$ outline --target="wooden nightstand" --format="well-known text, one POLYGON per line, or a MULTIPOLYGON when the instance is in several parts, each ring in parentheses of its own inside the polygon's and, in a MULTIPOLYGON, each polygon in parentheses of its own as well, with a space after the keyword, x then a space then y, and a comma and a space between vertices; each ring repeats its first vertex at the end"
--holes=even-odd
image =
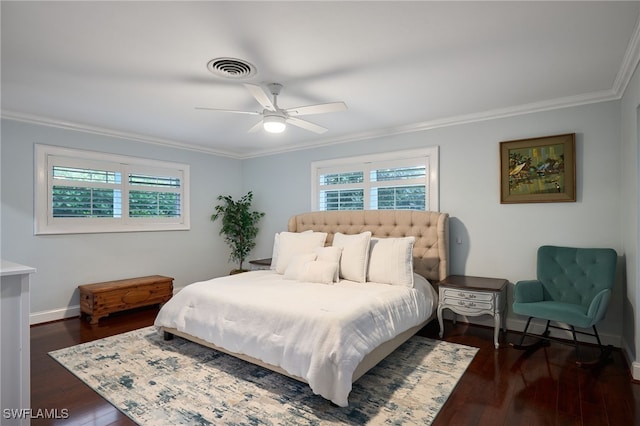
POLYGON ((438 283, 439 295, 439 301, 437 313, 440 328, 439 337, 443 338, 444 330, 442 311, 447 308, 457 314, 468 316, 476 316, 487 314, 494 316, 494 347, 499 348, 498 338, 504 315, 506 304, 506 290, 508 281, 504 279, 451 275, 438 283))
POLYGON ((272 260, 271 258, 264 258, 266 259, 261 259, 253 260, 249 261, 251 271, 252 270, 266 270, 270 269, 272 260))

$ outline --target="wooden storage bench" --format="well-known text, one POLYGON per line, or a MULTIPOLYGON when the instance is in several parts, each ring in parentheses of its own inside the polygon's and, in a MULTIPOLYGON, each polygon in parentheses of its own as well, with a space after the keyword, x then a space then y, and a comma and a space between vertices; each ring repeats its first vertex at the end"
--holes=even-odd
POLYGON ((149 276, 83 285, 78 286, 80 293, 80 301, 81 313, 88 316, 90 324, 97 324, 99 319, 112 313, 140 307, 166 303, 173 296, 173 278, 159 275, 149 276))

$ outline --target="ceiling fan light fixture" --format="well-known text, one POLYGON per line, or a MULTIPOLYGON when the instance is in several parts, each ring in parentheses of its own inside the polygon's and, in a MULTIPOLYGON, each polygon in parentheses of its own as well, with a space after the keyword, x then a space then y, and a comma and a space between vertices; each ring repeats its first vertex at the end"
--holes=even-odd
POLYGON ((255 115, 262 116, 262 120, 255 123, 247 132, 252 133, 259 131, 261 127, 268 133, 281 133, 285 131, 288 124, 309 131, 319 134, 326 133, 328 129, 298 117, 308 115, 343 111, 347 109, 345 102, 334 102, 303 106, 285 109, 279 107, 277 101, 282 85, 278 83, 271 83, 267 85, 269 92, 263 86, 249 83, 244 83, 245 87, 262 107, 263 111, 253 111, 198 107, 196 109, 208 110, 239 114, 255 115))
POLYGON ((286 128, 285 118, 281 116, 275 115, 265 115, 263 121, 263 127, 266 132, 273 133, 282 133, 286 128))

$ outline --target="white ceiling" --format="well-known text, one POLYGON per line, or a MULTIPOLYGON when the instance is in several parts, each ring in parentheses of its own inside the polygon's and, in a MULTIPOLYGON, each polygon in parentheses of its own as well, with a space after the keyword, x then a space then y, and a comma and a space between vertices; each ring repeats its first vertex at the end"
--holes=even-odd
POLYGON ((570 2, 269 2, 179 2, 25 2, 1 1, 1 104, 3 117, 45 123, 202 150, 241 158, 526 112, 619 98, 640 58, 640 1, 570 2), (343 100, 349 111, 304 117, 330 130, 321 136, 290 126, 284 134, 246 133, 257 117, 196 110, 196 106, 257 111, 261 108, 241 83, 279 82, 285 85, 278 102, 282 108, 343 100), (223 79, 207 71, 207 62, 219 56, 244 59, 257 66, 257 76, 242 81, 223 79))

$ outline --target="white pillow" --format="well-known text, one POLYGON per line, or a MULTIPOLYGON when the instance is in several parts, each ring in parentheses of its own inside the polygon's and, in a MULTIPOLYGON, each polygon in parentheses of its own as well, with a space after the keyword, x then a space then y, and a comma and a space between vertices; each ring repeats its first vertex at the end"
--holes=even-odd
POLYGON ((406 237, 402 238, 371 238, 369 264, 367 281, 395 285, 400 285, 409 287, 413 287, 414 283, 413 266, 413 248, 415 237, 406 237))
MULTIPOLYGON (((279 233, 276 233, 274 237, 274 242, 273 246, 272 253, 270 268, 271 270, 275 270, 279 254, 279 233)), ((301 233, 309 233, 314 232, 311 230, 306 230, 308 231, 304 231, 301 233)))
POLYGON ((299 279, 306 264, 312 262, 316 259, 316 253, 310 253, 308 254, 301 254, 293 256, 290 261, 284 273, 283 279, 297 280, 299 279))
POLYGON ((300 276, 299 281, 327 284, 333 284, 334 279, 338 272, 339 266, 337 262, 317 261, 306 262, 303 267, 302 272, 300 276))
POLYGON ((275 268, 276 272, 280 274, 284 273, 292 257, 299 254, 315 254, 315 249, 319 247, 323 247, 326 239, 327 234, 318 232, 305 232, 301 233, 281 232, 278 239, 278 252, 276 257, 275 268))
POLYGON ((367 271, 371 234, 370 230, 359 234, 347 235, 340 233, 335 233, 333 241, 333 246, 342 248, 342 254, 340 260, 340 277, 349 280, 359 282, 366 282, 367 271))
POLYGON ((342 248, 334 246, 329 246, 327 247, 322 247, 316 248, 315 252, 317 256, 317 260, 321 261, 332 262, 338 263, 340 259, 342 252, 342 248))
POLYGON ((339 264, 342 252, 342 247, 329 246, 331 247, 322 247, 316 249, 317 259, 319 261, 334 263, 336 265, 335 272, 334 281, 337 282, 339 281, 339 264))

